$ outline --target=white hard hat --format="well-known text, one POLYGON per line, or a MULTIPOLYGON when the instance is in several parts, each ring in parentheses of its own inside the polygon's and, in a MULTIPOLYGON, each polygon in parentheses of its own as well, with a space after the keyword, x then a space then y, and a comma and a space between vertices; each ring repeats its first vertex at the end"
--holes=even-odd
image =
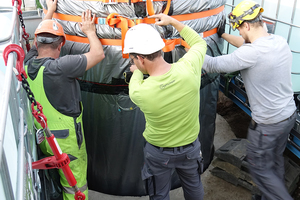
POLYGON ((162 49, 165 45, 165 44, 160 35, 151 25, 141 23, 141 24, 136 25, 129 29, 126 34, 124 42, 124 47, 123 54, 131 53, 135 53, 144 55, 148 55, 158 51, 162 49))

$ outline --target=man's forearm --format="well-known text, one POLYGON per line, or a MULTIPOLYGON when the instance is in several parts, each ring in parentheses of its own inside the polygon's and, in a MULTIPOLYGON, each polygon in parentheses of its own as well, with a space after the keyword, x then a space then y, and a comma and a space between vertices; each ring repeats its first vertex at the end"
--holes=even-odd
POLYGON ((205 41, 198 33, 188 26, 184 26, 184 28, 181 32, 180 34, 184 39, 190 47, 197 45, 198 47, 197 49, 201 48, 204 52, 204 56, 206 51, 206 46, 207 46, 205 41))
POLYGON ((48 19, 52 19, 54 12, 55 11, 48 10, 44 18, 42 19, 44 20, 48 19))
POLYGON ((140 101, 141 102, 140 96, 140 92, 138 91, 142 90, 140 88, 142 85, 143 77, 143 73, 139 70, 135 70, 134 73, 133 73, 129 83, 129 96, 133 103, 136 103, 134 104, 138 105, 140 101))
POLYGON ((88 52, 83 55, 86 55, 87 59, 87 65, 86 70, 90 69, 98 63, 105 58, 105 57, 102 45, 95 32, 90 32, 92 33, 88 33, 87 35, 88 41, 89 39, 90 48, 89 52, 88 52))
POLYGON ((228 34, 227 33, 223 33, 222 36, 223 40, 224 39, 232 45, 238 48, 244 44, 244 39, 242 37, 228 34))
POLYGON ((47 7, 47 11, 46 15, 45 15, 43 20, 52 19, 53 15, 56 10, 57 6, 57 0, 46 0, 47 7))
POLYGON ((98 37, 97 37, 96 33, 92 33, 87 35, 89 41, 90 47, 90 52, 97 52, 97 54, 104 54, 103 48, 101 43, 98 37))

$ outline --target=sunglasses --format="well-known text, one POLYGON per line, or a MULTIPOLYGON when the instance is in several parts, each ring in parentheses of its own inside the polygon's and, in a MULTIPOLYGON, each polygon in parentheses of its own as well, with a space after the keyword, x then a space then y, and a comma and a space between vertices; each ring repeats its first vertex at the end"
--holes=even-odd
POLYGON ((137 60, 137 56, 141 57, 141 58, 145 59, 145 57, 141 55, 137 55, 132 58, 130 58, 130 61, 129 61, 131 65, 135 65, 134 61, 135 57, 137 60))
POLYGON ((132 65, 136 64, 134 63, 134 59, 137 57, 130 58, 130 61, 129 61, 131 65, 132 65))

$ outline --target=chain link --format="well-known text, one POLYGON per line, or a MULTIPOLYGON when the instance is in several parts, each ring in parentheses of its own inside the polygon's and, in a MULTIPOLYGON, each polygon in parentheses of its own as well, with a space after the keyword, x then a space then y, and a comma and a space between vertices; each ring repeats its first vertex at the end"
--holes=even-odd
POLYGON ((29 35, 26 31, 25 28, 24 19, 23 21, 22 11, 20 10, 18 10, 19 18, 21 24, 22 30, 23 28, 23 32, 22 36, 25 40, 26 42, 26 46, 28 52, 30 49, 29 39, 29 35))
POLYGON ((35 106, 37 105, 36 100, 35 100, 33 92, 31 90, 28 82, 23 74, 21 74, 22 78, 22 87, 23 87, 27 94, 28 99, 29 99, 32 105, 33 102, 35 106))
POLYGON ((21 27, 24 28, 25 28, 25 26, 23 18, 22 13, 19 12, 19 18, 21 23, 21 27))

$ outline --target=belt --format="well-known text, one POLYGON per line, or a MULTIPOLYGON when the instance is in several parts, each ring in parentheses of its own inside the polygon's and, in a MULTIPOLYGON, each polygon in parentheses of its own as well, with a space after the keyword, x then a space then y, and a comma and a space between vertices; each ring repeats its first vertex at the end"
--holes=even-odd
POLYGON ((181 148, 184 149, 188 147, 195 145, 193 144, 194 142, 191 143, 183 146, 175 147, 159 147, 151 144, 152 146, 158 149, 162 149, 164 151, 169 151, 180 150, 181 148))
POLYGON ((277 123, 283 122, 291 118, 292 116, 293 118, 293 116, 296 112, 298 110, 295 110, 293 114, 289 117, 277 123))

